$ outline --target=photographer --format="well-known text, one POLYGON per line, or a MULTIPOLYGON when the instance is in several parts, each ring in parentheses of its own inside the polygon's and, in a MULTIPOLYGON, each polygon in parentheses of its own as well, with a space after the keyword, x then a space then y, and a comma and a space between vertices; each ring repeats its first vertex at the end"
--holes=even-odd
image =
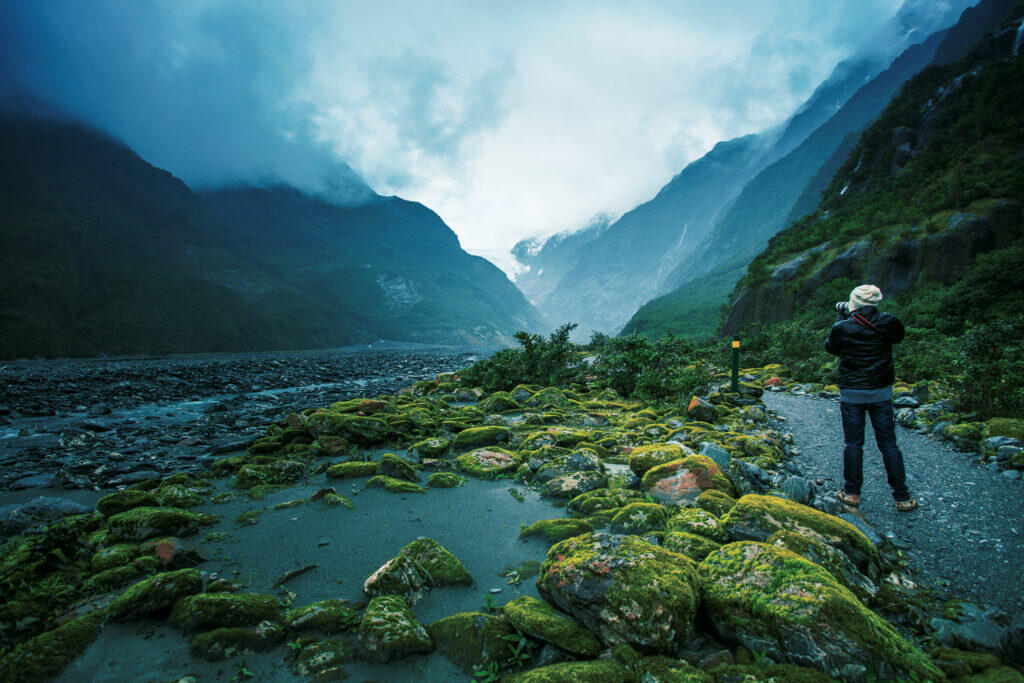
POLYGON ((824 349, 839 357, 838 380, 841 399, 841 412, 845 443, 844 454, 844 490, 836 495, 845 504, 857 507, 863 481, 863 455, 865 415, 869 415, 897 509, 904 512, 914 510, 919 503, 908 492, 902 454, 897 446, 891 388, 895 377, 891 345, 901 342, 905 335, 904 326, 895 316, 876 310, 883 294, 875 285, 860 285, 851 292, 850 301, 836 303, 838 318, 831 329, 824 349))

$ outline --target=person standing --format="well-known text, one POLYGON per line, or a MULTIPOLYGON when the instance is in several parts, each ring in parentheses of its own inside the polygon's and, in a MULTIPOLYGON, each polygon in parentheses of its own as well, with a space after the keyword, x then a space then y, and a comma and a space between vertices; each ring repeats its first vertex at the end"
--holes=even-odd
POLYGON ((845 445, 843 455, 844 488, 836 495, 840 501, 851 506, 859 506, 863 475, 863 452, 866 415, 870 418, 897 510, 907 512, 916 509, 918 504, 908 490, 902 454, 897 444, 892 399, 892 387, 895 377, 892 346, 901 342, 905 335, 904 325, 894 315, 878 311, 877 306, 882 299, 882 292, 874 285, 864 284, 852 290, 850 300, 836 303, 838 318, 833 325, 825 342, 826 351, 839 357, 838 382, 845 445))

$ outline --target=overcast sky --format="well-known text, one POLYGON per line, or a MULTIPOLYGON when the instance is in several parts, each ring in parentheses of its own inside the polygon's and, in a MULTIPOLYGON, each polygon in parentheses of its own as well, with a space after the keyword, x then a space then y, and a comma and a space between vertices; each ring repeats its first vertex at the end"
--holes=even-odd
POLYGON ((579 227, 597 212, 620 213, 649 198, 682 167, 721 140, 765 129, 784 120, 830 71, 894 14, 900 0, 787 0, 632 2, 430 1, 397 2, 205 1, 3 0, 1 54, 7 77, 123 139, 145 158, 197 186, 278 178, 311 190, 320 187, 338 158, 344 160, 378 192, 420 201, 438 212, 470 250, 504 250, 523 237, 579 227))

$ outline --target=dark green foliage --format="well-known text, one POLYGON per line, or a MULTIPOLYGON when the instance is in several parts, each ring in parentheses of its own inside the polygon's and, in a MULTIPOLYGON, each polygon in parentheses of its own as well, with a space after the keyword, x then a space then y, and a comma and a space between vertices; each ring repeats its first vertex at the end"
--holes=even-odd
POLYGON ((692 343, 674 336, 670 333, 656 342, 636 334, 628 336, 608 339, 600 349, 591 371, 598 377, 597 385, 610 387, 623 396, 634 396, 654 400, 683 396, 687 399, 710 382, 712 372, 710 366, 702 360, 694 360, 696 348, 692 343))
POLYGON ((487 391, 510 390, 520 384, 536 384, 546 386, 563 386, 582 378, 584 367, 583 358, 576 346, 569 339, 571 333, 576 327, 575 322, 561 326, 546 339, 540 335, 519 331, 514 337, 520 345, 520 349, 505 349, 461 372, 460 377, 467 384, 481 387, 487 391))

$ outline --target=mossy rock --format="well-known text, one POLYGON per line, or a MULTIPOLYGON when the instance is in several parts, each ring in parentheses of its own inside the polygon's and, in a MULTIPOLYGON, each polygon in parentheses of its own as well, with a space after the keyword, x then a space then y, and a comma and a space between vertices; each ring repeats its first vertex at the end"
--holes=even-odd
POLYGON ((355 646, 347 640, 339 638, 333 638, 304 645, 299 651, 292 665, 292 670, 297 676, 311 677, 315 681, 343 680, 348 677, 341 665, 355 660, 358 654, 355 646))
POLYGON ((98 610, 89 614, 73 619, 62 625, 19 644, 3 658, 1 675, 4 682, 17 683, 49 680, 59 675, 72 661, 86 650, 98 638, 106 614, 106 610, 98 610))
POLYGON ((593 527, 586 521, 579 519, 561 519, 540 520, 522 529, 519 534, 519 538, 542 537, 550 543, 554 543, 575 536, 593 531, 593 527))
POLYGON ((681 445, 673 443, 662 443, 660 444, 652 444, 635 448, 629 453, 628 463, 633 472, 642 477, 647 471, 656 466, 686 457, 687 453, 681 445))
POLYGON ((506 411, 521 410, 520 404, 514 399, 510 393, 502 391, 498 391, 479 402, 477 407, 484 413, 500 413, 506 411))
POLYGON ((604 473, 604 468, 600 459, 595 452, 585 449, 578 449, 570 453, 555 456, 538 468, 533 479, 538 483, 543 483, 562 475, 574 472, 588 471, 604 473))
POLYGON ((713 489, 731 494, 734 490, 731 480, 714 461, 707 457, 699 455, 690 455, 681 459, 655 466, 645 473, 641 482, 641 488, 661 503, 679 506, 693 504, 698 496, 706 490, 713 489))
POLYGON ((686 532, 703 536, 720 544, 728 542, 729 538, 721 519, 712 513, 700 508, 693 507, 680 509, 673 517, 668 520, 667 530, 686 532))
POLYGON ((382 456, 378 469, 378 473, 382 475, 411 482, 418 482, 420 479, 419 473, 415 467, 409 462, 392 453, 385 453, 382 456))
POLYGON ((571 404, 570 399, 566 397, 562 391, 554 387, 547 387, 535 393, 525 401, 524 405, 529 408, 541 410, 547 408, 568 408, 571 404))
POLYGON ((381 595, 371 600, 364 614, 359 627, 359 643, 366 657, 381 662, 385 662, 415 654, 426 654, 433 650, 433 643, 426 629, 417 621, 414 612, 400 595, 381 595))
POLYGON ((1014 438, 1024 443, 1024 420, 1007 418, 993 418, 984 423, 983 434, 984 438, 1000 436, 1014 438))
POLYGON ((585 658, 596 657, 602 650, 601 642, 591 632, 568 616, 556 610, 547 603, 531 596, 523 596, 504 605, 503 610, 504 615, 513 626, 529 636, 555 645, 563 650, 585 658))
POLYGON ((878 551, 867 537, 849 522, 807 506, 775 496, 749 494, 742 497, 723 519, 726 530, 731 539, 764 541, 780 529, 792 531, 815 539, 837 548, 846 554, 858 568, 870 577, 876 575, 880 562, 878 551))
POLYGON ((135 566, 128 564, 127 565, 106 569, 93 575, 87 581, 85 586, 87 590, 94 591, 107 591, 122 587, 132 582, 136 579, 140 577, 140 572, 135 566))
POLYGON ((378 463, 371 461, 350 461, 331 465, 326 471, 327 478, 332 479, 338 479, 368 477, 374 476, 378 470, 378 463))
POLYGON ((589 491, 606 488, 608 484, 608 478, 603 472, 593 471, 583 471, 579 472, 572 472, 555 477, 544 484, 541 491, 543 495, 558 498, 571 499, 589 491))
POLYGON ((307 477, 308 468, 304 463, 293 460, 278 460, 273 462, 264 464, 247 464, 239 469, 236 476, 235 487, 239 489, 248 489, 258 485, 285 485, 298 483, 307 477))
POLYGON ((748 664, 723 664, 714 668, 711 672, 712 676, 707 680, 716 682, 755 681, 762 683, 833 683, 835 679, 815 669, 789 664, 770 664, 766 665, 748 664))
MULTIPOLYGON (((959 680, 966 676, 1002 669, 1005 665, 996 655, 978 652, 971 652, 948 647, 939 646, 932 649, 929 654, 933 661, 950 677, 959 680)), ((1018 672, 1018 678, 1010 678, 1006 680, 1024 680, 1018 672)))
POLYGON ((195 507, 204 503, 205 499, 201 494, 201 489, 180 484, 174 484, 170 485, 164 485, 154 490, 153 493, 159 502, 159 506, 184 508, 185 509, 195 507))
POLYGON ((986 423, 976 422, 966 422, 946 426, 943 430, 943 435, 951 440, 961 439, 968 442, 977 442, 982 439, 986 423))
POLYGON ((329 456, 336 456, 348 453, 354 449, 354 446, 345 438, 341 436, 320 435, 314 443, 317 445, 320 452, 329 456))
POLYGON ((611 520, 611 528, 614 533, 637 534, 643 534, 651 531, 664 529, 668 516, 666 509, 661 505, 644 502, 632 502, 619 509, 611 520))
POLYGON ((452 488, 460 486, 466 482, 466 478, 452 472, 435 472, 428 476, 427 484, 431 488, 452 488))
POLYGON ((149 491, 127 489, 103 497, 98 500, 96 506, 99 512, 108 517, 129 510, 140 507, 159 507, 160 503, 157 497, 149 491))
MULTIPOLYGON (((715 683, 715 677, 709 673, 702 671, 685 661, 665 656, 650 656, 641 658, 635 663, 633 671, 639 674, 640 681, 656 681, 660 683, 715 683)), ((734 682, 729 679, 729 683, 737 683, 748 679, 741 678, 734 682)), ((749 679, 752 681, 761 679, 749 679)))
POLYGON ((472 476, 484 478, 491 478, 501 474, 514 472, 522 462, 522 458, 519 454, 500 448, 493 447, 477 449, 459 456, 456 460, 458 467, 464 472, 472 476))
POLYGON ((94 572, 99 572, 117 567, 122 566, 132 561, 139 554, 139 550, 138 546, 131 544, 119 544, 99 549, 93 556, 90 565, 94 572))
POLYGON ((588 516, 600 510, 608 510, 621 507, 631 502, 644 500, 645 496, 642 492, 626 489, 599 488, 579 495, 571 499, 567 506, 568 512, 574 516, 588 516))
POLYGON ((201 593, 181 599, 174 607, 169 621, 187 632, 207 631, 215 628, 228 627, 254 627, 265 621, 282 622, 282 616, 278 599, 272 595, 253 593, 201 593))
POLYGON ((780 530, 771 535, 766 541, 767 544, 785 548, 818 565, 827 571, 841 584, 850 590, 863 602, 871 600, 879 590, 868 577, 861 573, 849 558, 838 549, 808 536, 785 530, 780 530))
POLYGON ((365 446, 371 446, 384 442, 390 434, 390 428, 385 420, 375 417, 354 415, 350 413, 338 413, 331 411, 316 412, 307 417, 306 424, 311 433, 319 438, 321 435, 342 436, 354 444, 365 446))
POLYGON ((340 506, 349 509, 354 509, 355 505, 349 498, 341 494, 330 492, 323 495, 321 499, 323 507, 336 507, 340 506))
POLYGON ((458 450, 473 450, 506 443, 511 439, 511 430, 502 426, 492 425, 490 426, 470 427, 459 432, 454 439, 454 447, 458 450))
POLYGON ((943 676, 924 654, 901 636, 884 620, 866 607, 824 569, 784 548, 748 541, 725 545, 700 563, 699 572, 703 585, 702 613, 706 614, 718 632, 752 650, 765 650, 768 657, 776 661, 811 666, 833 677, 864 679, 868 674, 881 679, 910 678, 939 681, 943 676))
POLYGON ((709 554, 720 548, 722 544, 716 542, 704 536, 682 531, 668 531, 662 540, 661 545, 668 550, 674 552, 685 555, 695 561, 700 562, 709 554))
POLYGON ((535 668, 509 677, 507 683, 616 683, 635 680, 635 676, 622 664, 612 659, 598 659, 598 660, 566 662, 557 663, 535 668))
POLYGON ((412 493, 425 494, 427 490, 415 483, 383 475, 377 475, 366 481, 366 488, 382 488, 391 493, 412 493))
POLYGON ((438 542, 429 538, 419 538, 404 546, 395 557, 384 564, 364 581, 363 590, 369 596, 392 594, 402 595, 412 604, 421 597, 425 588, 449 585, 472 585, 472 578, 461 562, 438 542))
POLYGON ((578 536, 558 543, 549 550, 537 581, 538 591, 545 600, 575 618, 596 634, 603 643, 612 646, 625 643, 646 652, 671 652, 692 634, 699 595, 699 586, 695 563, 689 558, 651 544, 636 536, 595 533, 578 536))
POLYGON ((407 455, 411 458, 418 460, 426 458, 439 458, 445 455, 450 449, 452 445, 451 441, 442 437, 430 437, 415 443, 407 449, 407 455))
POLYGON ((351 607, 346 600, 338 599, 328 599, 298 608, 288 610, 286 617, 286 624, 289 631, 299 632, 306 631, 316 631, 331 635, 347 631, 359 623, 360 619, 359 612, 351 607))
POLYGON ((132 586, 114 601, 110 607, 110 617, 116 621, 131 621, 147 618, 157 618, 167 615, 180 599, 199 593, 202 589, 203 582, 198 570, 190 568, 160 574, 143 580, 132 586))
POLYGON ((268 621, 255 628, 229 627, 220 627, 198 635, 193 638, 190 645, 193 653, 197 656, 208 661, 221 661, 230 659, 236 655, 253 652, 261 652, 272 647, 282 640, 284 636, 283 628, 268 621))
POLYGON ((702 492, 695 500, 695 505, 700 508, 706 510, 719 517, 724 515, 738 502, 732 496, 716 489, 709 489, 702 492))
POLYGON ((117 541, 139 542, 155 536, 169 536, 184 537, 195 533, 201 526, 215 523, 218 519, 213 515, 191 512, 177 508, 141 507, 131 509, 114 515, 109 518, 107 528, 111 539, 117 541))
POLYGON ((450 616, 429 624, 426 628, 437 652, 445 657, 468 673, 475 669, 485 667, 491 662, 497 662, 501 668, 508 666, 510 647, 506 638, 513 635, 513 630, 505 618, 479 612, 465 612, 450 616))

